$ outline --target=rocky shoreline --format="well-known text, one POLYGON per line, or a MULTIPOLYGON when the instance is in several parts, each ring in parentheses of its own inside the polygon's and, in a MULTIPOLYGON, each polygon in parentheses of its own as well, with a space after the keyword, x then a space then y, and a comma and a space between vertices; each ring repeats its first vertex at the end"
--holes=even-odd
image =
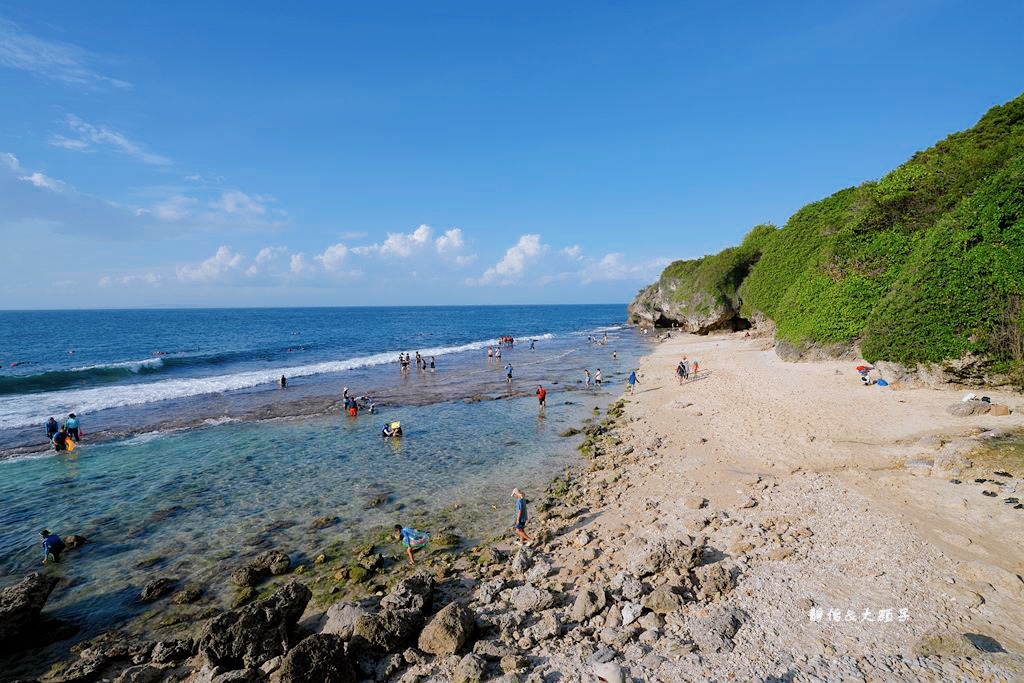
MULTIPOLYGON (((457 681, 587 681, 596 669, 612 681, 757 680, 1019 680, 1024 672, 1020 628, 1012 617, 1024 593, 1024 579, 995 562, 968 562, 929 534, 979 549, 990 541, 979 532, 956 539, 951 525, 927 529, 900 495, 925 485, 917 495, 965 495, 971 479, 984 479, 977 487, 1007 493, 1024 490, 1024 471, 984 480, 991 463, 967 457, 986 442, 985 415, 938 436, 901 423, 911 436, 895 434, 893 425, 844 445, 816 415, 806 415, 807 430, 781 429, 782 451, 767 436, 744 454, 736 450, 758 427, 729 421, 729 401, 747 400, 746 411, 757 410, 757 355, 728 357, 744 384, 730 385, 720 369, 716 380, 676 388, 661 381, 663 357, 680 352, 664 343, 642 369, 640 396, 612 404, 604 417, 583 425, 585 466, 570 469, 530 502, 533 547, 513 548, 504 537, 466 549, 444 515, 415 523, 438 531, 435 546, 414 569, 405 566, 396 545, 382 536, 336 548, 295 567, 286 553, 265 553, 234 574, 239 606, 225 612, 199 609, 180 622, 163 624, 161 640, 149 643, 129 633, 107 634, 75 647, 78 657, 54 667, 41 681, 457 681), (848 469, 838 461, 847 448, 858 457, 858 466, 848 469)), ((950 395, 923 395, 914 410, 942 414, 950 395)), ((961 506, 991 516, 988 499, 978 495, 961 506)), ((695 348, 708 359, 722 340, 703 340, 695 348)), ((759 350, 727 338, 738 354, 759 350)), ((176 586, 159 599, 178 600, 184 591, 176 586)), ((830 373, 825 366, 802 371, 830 373)))

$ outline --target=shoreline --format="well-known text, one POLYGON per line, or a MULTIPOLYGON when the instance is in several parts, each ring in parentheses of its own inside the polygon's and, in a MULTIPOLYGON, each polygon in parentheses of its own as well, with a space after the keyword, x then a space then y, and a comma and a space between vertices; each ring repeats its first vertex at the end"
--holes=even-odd
MULTIPOLYGON (((828 679, 1009 680, 1024 673, 1024 634, 1017 618, 1024 591, 1024 558, 1011 533, 1024 522, 1024 512, 1003 504, 1003 498, 1024 492, 1024 459, 1008 477, 973 483, 992 468, 968 458, 995 429, 1021 429, 1023 415, 954 417, 944 411, 961 393, 953 390, 863 388, 849 361, 788 364, 775 357, 767 340, 726 335, 672 337, 641 360, 637 396, 610 403, 609 415, 583 426, 585 462, 551 484, 543 495, 529 490, 535 547, 514 552, 510 536, 483 541, 471 548, 444 541, 411 573, 392 542, 340 548, 321 570, 309 563, 315 595, 299 624, 300 634, 320 633, 346 604, 369 612, 394 581, 428 571, 438 583, 434 606, 457 600, 473 611, 481 636, 447 657, 411 654, 382 680, 415 680, 428 675, 449 676, 466 658, 477 657, 492 670, 530 682, 555 671, 570 679, 588 673, 593 662, 610 660, 644 681, 722 677, 759 678, 796 673, 828 679), (367 559, 381 569, 363 596, 330 591, 335 562, 361 567, 367 559), (683 353, 700 359, 703 377, 678 387, 671 369, 683 353), (350 600, 324 610, 339 593, 350 600), (830 621, 832 609, 842 610, 841 621, 830 621), (999 488, 997 498, 980 494, 999 488)), ((186 681, 203 667, 201 654, 178 669, 186 681)), ((1009 392, 990 392, 1017 407, 1009 392)))

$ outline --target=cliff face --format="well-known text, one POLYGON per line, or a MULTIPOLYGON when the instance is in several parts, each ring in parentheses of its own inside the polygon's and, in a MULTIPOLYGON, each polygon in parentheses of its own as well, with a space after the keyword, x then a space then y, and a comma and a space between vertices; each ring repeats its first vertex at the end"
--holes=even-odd
POLYGON ((869 361, 891 361, 909 368, 931 364, 948 365, 955 375, 986 383, 998 377, 1024 379, 1024 96, 989 111, 974 128, 950 136, 880 179, 849 188, 799 209, 781 229, 758 225, 739 246, 699 259, 672 263, 657 282, 643 290, 628 310, 632 321, 663 326, 677 325, 691 332, 742 326, 749 320, 770 320, 776 327, 777 346, 789 358, 829 355, 862 354, 869 361))

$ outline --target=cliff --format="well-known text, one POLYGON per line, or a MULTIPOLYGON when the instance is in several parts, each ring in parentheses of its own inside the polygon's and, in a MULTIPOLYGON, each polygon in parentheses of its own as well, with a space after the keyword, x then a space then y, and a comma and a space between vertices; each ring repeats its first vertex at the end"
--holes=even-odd
POLYGON ((795 359, 811 354, 858 354, 871 361, 888 361, 911 369, 939 365, 959 381, 983 384, 1024 378, 1024 324, 1021 319, 1024 284, 1024 95, 989 111, 973 128, 954 134, 915 156, 883 178, 845 189, 797 211, 781 229, 763 225, 754 228, 741 245, 700 259, 669 264, 658 282, 643 290, 628 310, 632 321, 661 326, 675 325, 701 334, 715 329, 740 329, 753 319, 774 322, 780 355, 795 359))

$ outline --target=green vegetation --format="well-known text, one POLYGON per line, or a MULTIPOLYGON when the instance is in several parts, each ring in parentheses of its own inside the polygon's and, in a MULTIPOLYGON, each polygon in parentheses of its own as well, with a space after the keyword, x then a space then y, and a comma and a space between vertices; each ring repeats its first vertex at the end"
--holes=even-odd
POLYGON ((887 360, 912 365, 960 358, 969 353, 986 358, 996 373, 1020 373, 1024 360, 1024 324, 1021 317, 1024 291, 1024 100, 1023 96, 989 111, 974 128, 952 135, 911 159, 880 180, 845 189, 799 210, 781 229, 756 226, 740 246, 694 261, 677 261, 666 268, 658 284, 663 301, 702 301, 708 306, 727 304, 742 317, 766 316, 777 324, 777 337, 800 346, 858 345, 868 361, 887 360))

